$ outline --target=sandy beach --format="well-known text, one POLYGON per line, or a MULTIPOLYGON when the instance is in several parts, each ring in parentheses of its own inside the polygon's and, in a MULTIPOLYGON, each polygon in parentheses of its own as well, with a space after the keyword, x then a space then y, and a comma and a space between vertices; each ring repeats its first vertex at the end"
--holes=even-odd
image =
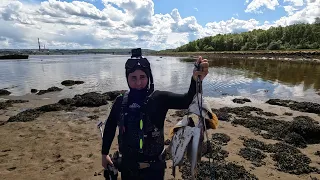
MULTIPOLYGON (((99 132, 96 126, 98 121, 105 121, 109 113, 112 102, 112 98, 107 101, 107 104, 94 107, 88 107, 82 106, 70 108, 52 108, 45 112, 39 113, 35 119, 25 122, 7 122, 10 118, 28 109, 33 109, 60 102, 56 95, 57 92, 52 92, 41 95, 31 94, 19 97, 9 96, 1 96, 0 102, 4 102, 7 100, 26 100, 29 102, 17 103, 13 103, 4 108, 0 109, 0 176, 2 180, 9 180, 13 179, 17 180, 28 179, 38 180, 42 179, 59 180, 63 179, 74 180, 100 180, 104 179, 101 172, 103 169, 101 165, 101 140, 99 132)), ((292 146, 303 154, 310 158, 311 162, 305 166, 311 166, 313 172, 292 174, 287 172, 281 171, 272 157, 274 153, 259 151, 266 155, 262 159, 263 165, 257 166, 251 161, 238 154, 245 147, 244 143, 244 139, 254 139, 269 144, 273 144, 284 141, 265 138, 261 133, 266 132, 263 130, 258 134, 241 124, 241 113, 246 112, 242 109, 236 111, 225 119, 225 114, 221 113, 221 108, 254 107, 262 110, 249 110, 253 117, 270 118, 284 122, 292 122, 295 117, 308 117, 312 118, 316 131, 319 125, 320 119, 319 114, 315 113, 301 112, 288 107, 273 105, 253 99, 249 102, 242 104, 232 102, 235 97, 229 96, 221 98, 207 98, 211 106, 215 111, 220 119, 219 125, 218 129, 209 131, 209 139, 214 134, 221 133, 231 138, 226 143, 220 146, 222 150, 227 151, 227 157, 221 158, 224 163, 232 163, 236 165, 243 166, 246 172, 253 175, 258 179, 288 179, 292 180, 305 179, 320 179, 320 157, 316 152, 320 150, 320 144, 312 144, 307 141, 307 147, 302 148, 296 147, 301 145, 292 146), (235 123, 237 118, 239 123, 235 123)), ((170 110, 167 115, 165 123, 165 139, 167 139, 170 128, 181 118, 176 114, 177 110, 170 110)), ((167 160, 166 179, 172 179, 171 160, 167 160)), ((117 150, 117 140, 115 137, 111 150, 112 153, 117 150)), ((182 179, 182 176, 177 167, 177 175, 176 179, 182 179)), ((318 137, 314 137, 316 142, 318 139, 318 137)), ((233 179, 231 175, 228 179, 233 179)))

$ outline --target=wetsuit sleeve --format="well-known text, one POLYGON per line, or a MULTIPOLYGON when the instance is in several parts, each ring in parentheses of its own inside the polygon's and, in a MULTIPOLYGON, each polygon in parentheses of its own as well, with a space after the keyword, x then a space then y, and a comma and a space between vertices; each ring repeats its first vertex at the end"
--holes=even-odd
POLYGON ((102 146, 102 150, 101 153, 105 155, 108 155, 109 153, 110 147, 113 141, 115 134, 117 126, 117 121, 119 117, 120 111, 121 101, 119 96, 115 101, 111 109, 111 111, 106 122, 104 130, 102 146))
POLYGON ((171 92, 165 91, 164 92, 165 94, 163 98, 164 101, 163 106, 168 109, 187 109, 191 103, 195 94, 196 94, 196 82, 192 77, 188 92, 184 94, 179 94, 171 92))

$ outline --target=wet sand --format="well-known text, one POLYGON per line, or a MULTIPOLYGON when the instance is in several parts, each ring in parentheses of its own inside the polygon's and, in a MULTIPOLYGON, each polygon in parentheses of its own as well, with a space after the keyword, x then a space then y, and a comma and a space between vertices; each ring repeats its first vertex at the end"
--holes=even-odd
MULTIPOLYGON (((65 110, 48 112, 40 114, 35 120, 26 122, 14 122, 4 123, 11 117, 29 108, 34 108, 49 104, 57 103, 59 101, 55 92, 42 95, 28 95, 19 97, 7 96, 2 96, 0 100, 13 99, 27 100, 30 102, 20 103, 15 103, 5 109, 0 109, 0 143, 0 176, 2 180, 42 179, 61 180, 59 179, 82 180, 100 180, 104 179, 102 174, 97 174, 103 170, 101 164, 101 140, 99 131, 96 127, 97 121, 104 121, 109 114, 112 101, 105 105, 97 107, 78 107, 73 110, 65 110), (95 114, 97 119, 91 119, 87 116, 94 116, 95 114)), ((209 130, 209 138, 214 133, 222 133, 226 134, 230 137, 230 141, 221 148, 229 152, 228 157, 224 160, 243 166, 249 173, 253 174, 259 179, 311 179, 312 176, 320 179, 320 174, 314 173, 295 175, 279 171, 275 165, 276 163, 267 152, 267 157, 263 160, 266 164, 259 167, 252 165, 252 162, 245 159, 239 155, 240 149, 245 147, 242 140, 238 138, 242 136, 255 139, 269 144, 273 144, 280 141, 269 139, 265 139, 260 135, 256 135, 247 128, 240 125, 234 126, 231 122, 221 121, 218 130, 209 130)), ((249 106, 261 108, 265 112, 271 112, 279 115, 271 118, 279 120, 292 121, 295 116, 308 116, 320 123, 320 117, 318 114, 295 111, 287 107, 272 105, 252 99, 244 104, 238 104, 231 101, 236 97, 229 96, 222 98, 208 98, 212 108, 217 109, 224 107, 236 107, 249 106), (286 113, 293 113, 288 115, 283 115, 286 113)), ((314 154, 320 150, 320 144, 308 144, 307 148, 302 149, 298 148, 302 153, 308 156, 311 160, 310 166, 320 169, 320 157, 314 154)), ((170 128, 175 124, 180 117, 174 115, 177 110, 170 110, 167 115, 165 123, 165 139, 167 139, 170 128)), ((172 179, 171 160, 167 160, 166 179, 172 179)), ((117 148, 117 141, 115 137, 111 150, 112 154, 117 148)), ((177 167, 177 175, 176 179, 182 179, 177 167)), ((267 117, 261 114, 261 117, 267 117)))

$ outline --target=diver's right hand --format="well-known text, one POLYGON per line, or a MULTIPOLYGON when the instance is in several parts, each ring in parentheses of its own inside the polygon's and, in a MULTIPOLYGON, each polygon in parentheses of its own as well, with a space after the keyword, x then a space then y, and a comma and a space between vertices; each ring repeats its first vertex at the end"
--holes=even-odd
POLYGON ((113 163, 109 155, 102 155, 102 167, 103 165, 104 169, 107 169, 108 164, 109 165, 113 166, 113 163))

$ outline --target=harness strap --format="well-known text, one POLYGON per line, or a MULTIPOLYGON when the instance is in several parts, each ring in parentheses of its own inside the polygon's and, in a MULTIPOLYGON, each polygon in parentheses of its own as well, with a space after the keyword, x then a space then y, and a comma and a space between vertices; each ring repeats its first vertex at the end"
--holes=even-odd
MULTIPOLYGON (((123 133, 126 131, 125 126, 125 116, 127 112, 128 104, 128 99, 129 91, 125 92, 127 93, 124 93, 122 102, 121 107, 120 119, 119 128, 119 139, 120 137, 119 143, 120 149, 122 149, 123 141, 123 133)), ((146 111, 146 107, 148 102, 151 98, 155 91, 154 91, 148 95, 144 101, 143 106, 141 110, 139 124, 139 135, 140 133, 139 142, 139 152, 142 153, 143 153, 144 134, 144 122, 143 120, 146 114, 145 111, 146 111)), ((148 117, 147 117, 145 118, 150 118, 148 117)))

